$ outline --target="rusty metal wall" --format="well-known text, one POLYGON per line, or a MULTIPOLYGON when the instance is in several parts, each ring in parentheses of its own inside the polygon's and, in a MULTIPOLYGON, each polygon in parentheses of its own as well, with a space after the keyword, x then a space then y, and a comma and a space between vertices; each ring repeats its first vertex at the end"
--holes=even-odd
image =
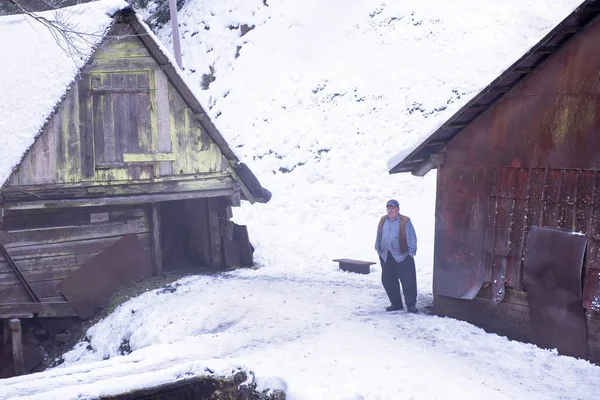
POLYGON ((534 225, 584 233, 588 239, 584 275, 584 304, 589 310, 594 301, 599 304, 598 279, 600 267, 600 19, 596 19, 580 34, 480 118, 472 123, 448 145, 445 164, 438 170, 438 203, 436 213, 436 250, 434 268, 434 293, 459 298, 480 288, 479 275, 484 284, 491 283, 496 302, 503 300, 504 286, 523 290, 522 258, 529 227, 534 225))
POLYGON ((448 146, 445 164, 451 166, 486 166, 565 169, 600 169, 600 19, 596 19, 568 44, 547 61, 486 113, 463 130, 448 146))

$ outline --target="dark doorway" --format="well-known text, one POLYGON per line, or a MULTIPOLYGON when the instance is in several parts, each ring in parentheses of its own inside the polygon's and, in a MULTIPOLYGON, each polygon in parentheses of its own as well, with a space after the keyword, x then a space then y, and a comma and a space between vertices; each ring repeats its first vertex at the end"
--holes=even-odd
POLYGON ((208 199, 203 199, 183 200, 160 203, 161 235, 161 244, 163 260, 163 270, 168 271, 199 268, 209 266, 210 238, 208 218, 208 199))

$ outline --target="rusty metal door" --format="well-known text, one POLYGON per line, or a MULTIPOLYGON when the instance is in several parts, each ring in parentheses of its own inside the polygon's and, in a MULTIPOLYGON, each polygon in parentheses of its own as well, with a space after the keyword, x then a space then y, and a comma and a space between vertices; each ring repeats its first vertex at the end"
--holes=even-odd
POLYGON ((587 239, 583 234, 579 234, 534 226, 530 228, 527 240, 526 253, 523 263, 523 278, 529 304, 529 322, 532 342, 543 348, 556 348, 562 354, 585 359, 587 354, 586 341, 586 324, 583 303, 582 272, 587 239))

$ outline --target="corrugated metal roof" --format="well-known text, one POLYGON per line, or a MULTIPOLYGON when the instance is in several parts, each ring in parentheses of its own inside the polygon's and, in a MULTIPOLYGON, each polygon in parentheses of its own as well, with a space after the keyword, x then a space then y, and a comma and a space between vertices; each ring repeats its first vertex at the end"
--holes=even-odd
POLYGON ((466 127, 503 97, 549 57, 556 52, 575 35, 581 31, 585 26, 600 14, 600 0, 586 0, 540 41, 449 119, 444 123, 412 152, 390 170, 390 174, 405 172, 411 172, 416 175, 422 175, 434 167, 436 155, 443 151, 447 144, 466 127))

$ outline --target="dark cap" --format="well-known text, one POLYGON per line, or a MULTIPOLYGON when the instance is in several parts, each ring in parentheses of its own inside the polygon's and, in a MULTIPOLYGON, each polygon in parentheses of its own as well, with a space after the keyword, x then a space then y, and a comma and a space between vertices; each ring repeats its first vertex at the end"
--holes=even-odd
POLYGON ((392 199, 387 202, 386 207, 389 206, 393 206, 397 208, 399 208, 399 202, 397 200, 393 199, 392 199))

